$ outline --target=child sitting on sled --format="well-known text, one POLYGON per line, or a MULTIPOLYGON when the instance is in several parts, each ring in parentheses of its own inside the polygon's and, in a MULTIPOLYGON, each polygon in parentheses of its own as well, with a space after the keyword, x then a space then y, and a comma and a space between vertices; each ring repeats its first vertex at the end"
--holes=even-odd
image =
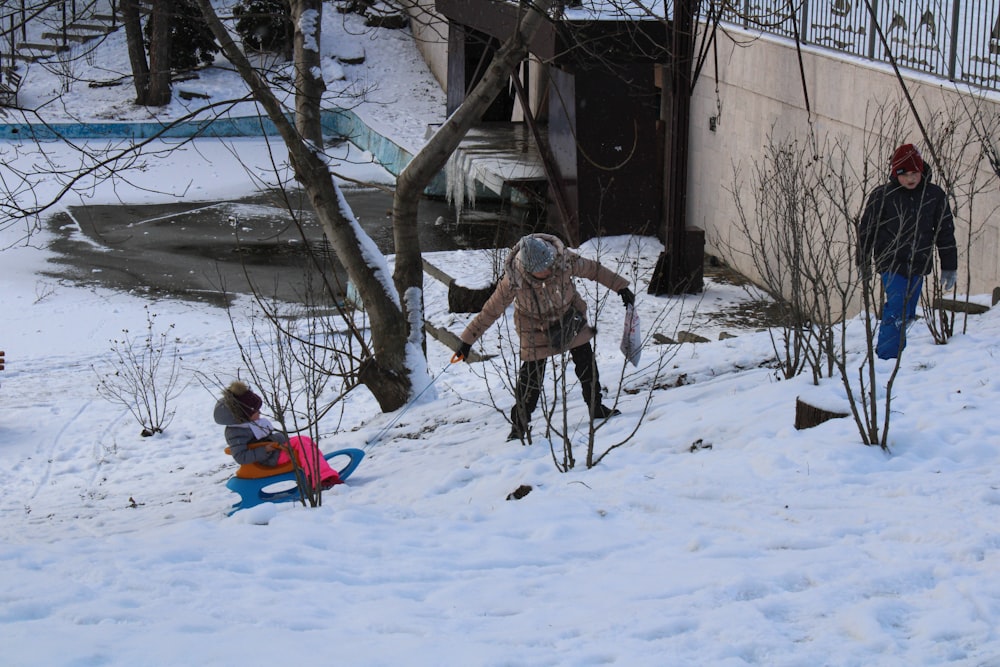
POLYGON ((214 416, 216 423, 225 426, 225 437, 231 456, 240 464, 256 463, 268 467, 276 467, 290 462, 293 450, 310 486, 316 487, 314 476, 318 473, 320 485, 324 490, 342 482, 337 471, 331 467, 316 444, 306 436, 290 436, 274 427, 269 420, 261 416, 262 399, 243 382, 233 381, 215 405, 214 416))

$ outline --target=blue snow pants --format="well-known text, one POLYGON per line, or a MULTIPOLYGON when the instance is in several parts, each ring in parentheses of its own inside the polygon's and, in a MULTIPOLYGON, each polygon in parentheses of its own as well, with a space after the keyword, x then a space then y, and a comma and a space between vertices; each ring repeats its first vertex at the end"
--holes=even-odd
POLYGON ((905 333, 907 324, 916 320, 916 307, 919 301, 924 279, 923 275, 909 277, 887 272, 881 274, 882 281, 886 296, 886 302, 883 306, 881 324, 879 329, 876 350, 877 356, 882 359, 895 359, 905 347, 905 333))

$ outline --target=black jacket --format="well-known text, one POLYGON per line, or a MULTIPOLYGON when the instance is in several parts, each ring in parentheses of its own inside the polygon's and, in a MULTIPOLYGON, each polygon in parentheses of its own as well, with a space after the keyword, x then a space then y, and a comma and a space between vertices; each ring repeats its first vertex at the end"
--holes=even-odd
POLYGON ((933 248, 937 247, 942 270, 957 270, 957 248, 955 240, 953 216, 945 193, 940 187, 932 183, 930 166, 925 165, 922 181, 915 189, 909 190, 900 185, 895 176, 870 194, 859 225, 859 266, 867 268, 873 257, 878 273, 889 272, 908 277, 929 274, 933 266, 933 248))

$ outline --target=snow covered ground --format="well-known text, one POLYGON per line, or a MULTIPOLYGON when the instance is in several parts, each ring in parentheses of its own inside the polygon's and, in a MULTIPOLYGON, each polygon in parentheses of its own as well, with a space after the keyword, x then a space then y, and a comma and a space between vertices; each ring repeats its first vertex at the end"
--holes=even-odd
MULTIPOLYGON (((695 330, 716 342, 645 347, 640 369, 625 368, 617 349, 622 310, 617 297, 585 284, 592 307, 603 299, 597 343, 602 379, 613 391, 623 385, 619 416, 597 434, 598 449, 623 441, 647 411, 634 437, 593 468, 559 472, 544 436, 529 447, 504 441, 508 427, 486 391, 502 382, 490 365, 448 364, 452 351, 430 342, 427 366, 439 380, 403 414, 383 415, 363 389, 351 394, 342 420, 328 422, 322 448, 362 447, 368 455, 347 484, 325 494, 322 508, 269 504, 226 516, 235 496, 223 486, 234 468, 210 414, 216 397, 197 377, 232 378, 241 368, 227 314, 204 304, 82 287, 45 278, 47 232, 9 249, 24 229, 3 227, 0 344, 8 360, 0 378, 0 448, 8 467, 0 500, 0 638, 4 666, 260 665, 304 661, 358 665, 1000 665, 999 410, 1000 310, 977 316, 947 346, 935 346, 926 330, 915 326, 895 388, 889 454, 862 445, 849 418, 799 432, 792 426, 797 395, 840 400, 836 381, 814 389, 805 378, 781 382, 765 364, 772 355, 768 335, 709 317, 748 299, 741 288, 712 280, 697 298, 672 299, 644 293, 660 244, 649 238, 600 239, 579 249, 626 273, 633 282, 647 334, 695 330), (166 433, 145 439, 127 412, 96 395, 97 373, 109 359, 112 339, 145 327, 147 306, 180 342, 185 385, 166 433), (645 411, 650 368, 662 359, 664 381, 645 411), (533 487, 521 500, 506 500, 521 484, 533 487)), ((190 198, 247 192, 254 186, 223 142, 201 141, 183 151, 147 161, 128 183, 90 189, 86 202, 146 203, 172 191, 190 198)), ((396 34, 365 42, 387 104, 366 107, 372 124, 410 116, 416 128, 444 111, 428 73, 413 70, 396 34)), ((451 275, 476 279, 493 257, 472 251, 433 257, 451 275)), ((470 317, 447 314, 443 287, 427 281, 430 320, 457 333, 470 317)), ((98 88, 94 114, 128 110, 128 94, 98 88)), ((235 141, 244 164, 269 164, 263 141, 235 141)), ((4 143, 1 173, 29 164, 33 156, 4 143)), ((496 352, 506 331, 499 325, 478 350, 496 352)), ((572 391, 570 423, 583 424, 582 403, 572 391)))

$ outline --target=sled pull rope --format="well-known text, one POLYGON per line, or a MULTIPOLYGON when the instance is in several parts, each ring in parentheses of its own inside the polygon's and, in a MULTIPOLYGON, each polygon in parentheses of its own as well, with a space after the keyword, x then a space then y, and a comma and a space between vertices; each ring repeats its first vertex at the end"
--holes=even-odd
POLYGON ((383 438, 387 431, 395 425, 409 409, 430 387, 434 385, 437 381, 451 366, 453 362, 444 366, 444 368, 434 376, 430 382, 402 408, 397 413, 395 417, 391 420, 372 438, 365 442, 366 448, 378 443, 383 438))

